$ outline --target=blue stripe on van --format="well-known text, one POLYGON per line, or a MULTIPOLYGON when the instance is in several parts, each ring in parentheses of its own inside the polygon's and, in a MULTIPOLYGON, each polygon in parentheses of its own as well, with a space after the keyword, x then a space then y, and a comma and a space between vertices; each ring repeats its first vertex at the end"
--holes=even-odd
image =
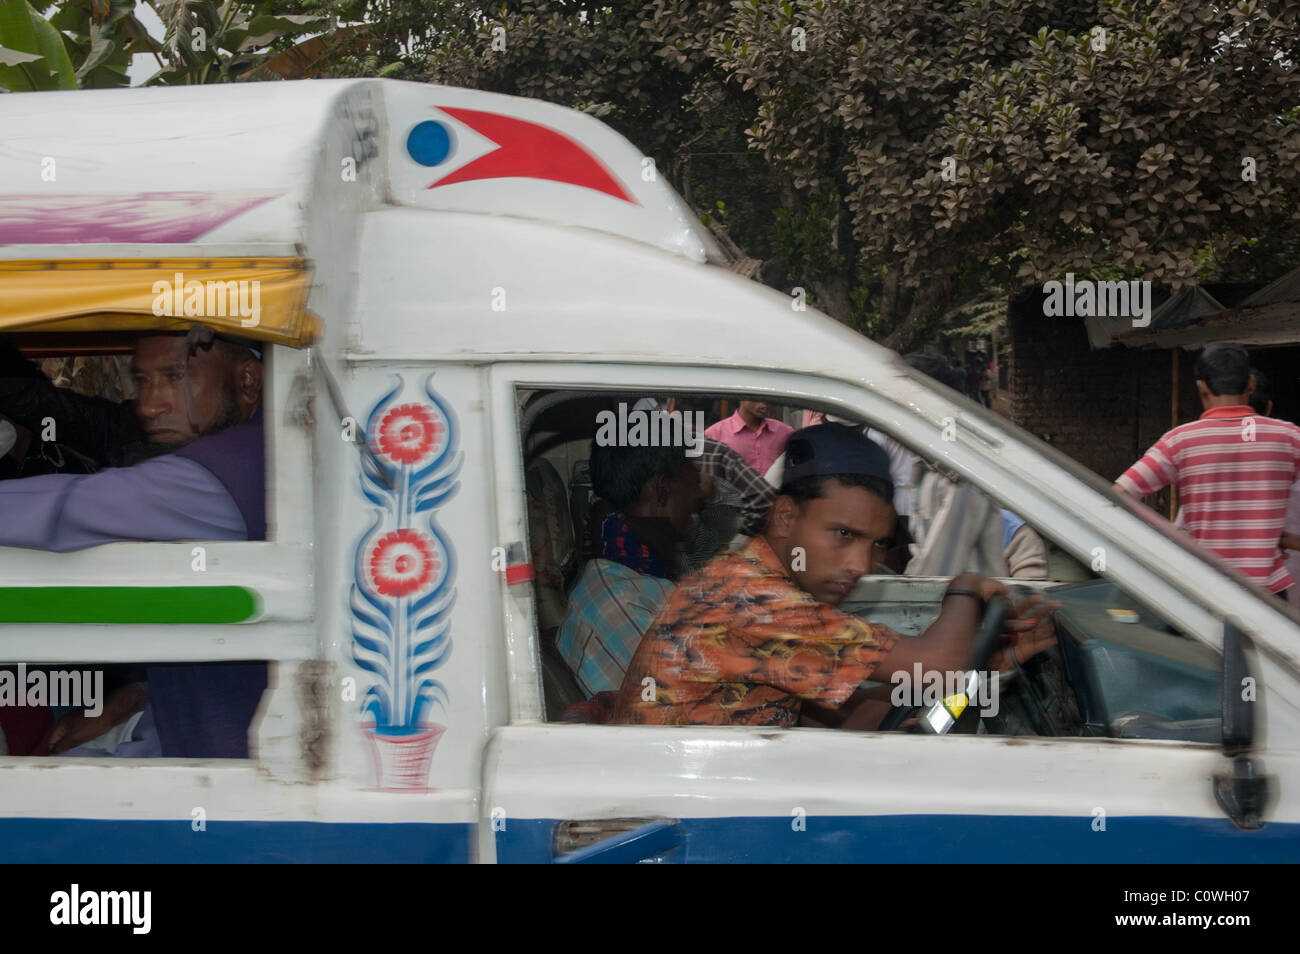
MULTIPOLYGON (((1008 862, 1194 863, 1198 862, 1300 862, 1300 824, 1271 823, 1258 832, 1239 832, 1225 818, 1107 817, 1106 831, 1092 831, 1092 817, 947 815, 909 816, 808 816, 803 831, 792 830, 792 818, 737 817, 681 819, 685 844, 663 860, 694 862, 914 862, 929 863, 1008 862)), ((472 855, 475 825, 467 824, 411 824, 209 821, 205 832, 192 831, 188 820, 142 821, 34 818, 0 818, 0 862, 113 863, 157 862, 178 863, 300 862, 323 863, 384 862, 431 863, 469 861, 472 855)), ((555 820, 509 818, 497 836, 498 860, 509 862, 550 862, 555 820)))
MULTIPOLYGON (((1107 817, 1105 831, 1093 831, 1092 817, 951 815, 861 816, 806 816, 803 831, 794 830, 792 817, 681 818, 684 844, 660 859, 672 862, 769 863, 841 863, 864 862, 906 863, 1033 862, 1111 863, 1300 862, 1300 824, 1273 822, 1256 832, 1240 832, 1227 819, 1173 817, 1107 817)), ((496 833, 497 859, 503 862, 544 862, 553 860, 552 843, 556 820, 508 819, 505 831, 496 833)))
POLYGON ((166 821, 35 818, 0 818, 0 863, 231 863, 264 862, 352 863, 365 862, 440 863, 469 861, 476 827, 471 824, 400 824, 228 821, 208 821, 205 831, 192 831, 190 819, 166 821))

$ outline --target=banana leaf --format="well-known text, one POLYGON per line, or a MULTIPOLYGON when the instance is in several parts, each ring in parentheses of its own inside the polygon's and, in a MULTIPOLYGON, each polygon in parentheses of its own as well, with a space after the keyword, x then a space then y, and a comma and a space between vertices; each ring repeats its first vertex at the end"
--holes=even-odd
POLYGON ((27 0, 0 0, 0 45, 9 55, 0 62, 0 85, 11 91, 26 91, 77 88, 73 65, 58 30, 36 12, 27 0), (25 60, 14 53, 31 55, 38 58, 25 60))

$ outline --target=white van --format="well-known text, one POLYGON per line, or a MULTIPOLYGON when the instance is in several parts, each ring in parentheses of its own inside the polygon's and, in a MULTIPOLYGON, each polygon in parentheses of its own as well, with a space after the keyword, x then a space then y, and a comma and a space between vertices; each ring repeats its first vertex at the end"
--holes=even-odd
MULTIPOLYGON (((775 291, 732 274, 706 230, 633 146, 591 117, 550 104, 472 91, 367 79, 0 96, 0 330, 29 354, 123 353, 138 330, 205 324, 265 342, 266 541, 107 544, 64 554, 0 547, 0 661, 71 668, 149 662, 268 660, 271 679, 249 731, 250 759, 0 758, 0 857, 7 861, 582 861, 893 861, 940 857, 955 844, 979 861, 1300 861, 1300 623, 1284 605, 1177 540, 1168 524, 1021 431, 906 367, 897 356, 775 291), (1003 716, 962 734, 570 724, 553 721, 564 691, 539 630, 529 551, 539 534, 524 475, 543 461, 579 510, 592 408, 621 395, 749 397, 861 419, 1013 509, 1074 566, 1074 581, 1036 584, 1055 593, 1060 646, 1002 686, 1003 716), (189 281, 257 283, 258 299, 189 294, 189 281)), ((944 581, 873 574, 861 580, 847 607, 915 636, 937 612, 944 581)))

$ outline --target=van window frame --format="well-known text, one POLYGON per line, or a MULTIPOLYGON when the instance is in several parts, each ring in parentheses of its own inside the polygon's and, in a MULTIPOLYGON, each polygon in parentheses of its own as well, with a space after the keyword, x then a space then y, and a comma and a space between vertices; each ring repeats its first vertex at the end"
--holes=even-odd
MULTIPOLYGON (((918 417, 874 392, 837 379, 777 370, 613 362, 585 363, 538 361, 493 364, 491 393, 504 425, 494 440, 494 467, 498 478, 500 538, 528 542, 527 506, 523 482, 524 440, 518 397, 524 391, 565 391, 649 396, 691 393, 714 396, 733 394, 763 395, 778 404, 818 409, 870 422, 870 427, 893 438, 919 455, 938 462, 1005 506, 1014 494, 1017 514, 1084 564, 1099 531, 1088 531, 1077 517, 1047 499, 1033 500, 1031 487, 1023 495, 994 487, 995 469, 973 450, 978 443, 989 444, 988 426, 969 433, 958 426, 958 440, 945 444, 941 453, 932 449, 942 428, 940 422, 924 422, 936 437, 929 448, 916 438, 918 417), (591 381, 602 370, 618 384, 591 381), (1075 523, 1083 532, 1062 532, 1062 523, 1075 523)), ((1131 558, 1114 560, 1100 577, 1114 580, 1123 590, 1145 596, 1144 583, 1154 594, 1149 601, 1161 607, 1161 616, 1190 637, 1216 648, 1224 617, 1144 569, 1131 558), (1168 610, 1170 604, 1182 610, 1179 615, 1168 610)), ((544 700, 531 688, 541 683, 540 636, 535 621, 530 619, 531 652, 520 652, 517 646, 506 653, 512 724, 544 722, 544 700), (531 687, 516 698, 516 686, 531 687)))
POLYGON ((306 350, 268 345, 264 353, 263 405, 267 499, 267 541, 121 542, 64 553, 0 546, 0 576, 9 587, 88 586, 241 586, 258 596, 253 617, 237 623, 90 624, 82 623, 0 623, 0 659, 49 663, 131 663, 143 661, 201 662, 247 659, 296 660, 318 656, 318 638, 313 625, 312 548, 314 534, 311 433, 288 418, 295 381, 310 369, 306 350), (202 571, 195 547, 203 547, 202 571))

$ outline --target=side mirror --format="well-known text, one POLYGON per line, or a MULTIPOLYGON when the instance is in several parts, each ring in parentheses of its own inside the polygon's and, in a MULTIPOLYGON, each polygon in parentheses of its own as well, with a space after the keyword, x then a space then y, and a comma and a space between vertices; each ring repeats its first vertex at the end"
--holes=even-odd
POLYGON ((1222 745, 1225 756, 1231 757, 1251 751, 1254 744, 1254 719, 1256 687, 1250 675, 1246 654, 1247 636, 1231 621, 1225 621, 1223 647, 1222 716, 1222 745))
POLYGON ((1224 756, 1232 760, 1232 773, 1215 773, 1213 783, 1216 801, 1237 827, 1243 830, 1256 830, 1263 827, 1262 816, 1273 794, 1273 777, 1261 774, 1263 765, 1248 755, 1254 746, 1255 726, 1254 718, 1258 687, 1249 671, 1246 649, 1250 639, 1230 620, 1225 622, 1223 645, 1222 720, 1222 747, 1224 756))

